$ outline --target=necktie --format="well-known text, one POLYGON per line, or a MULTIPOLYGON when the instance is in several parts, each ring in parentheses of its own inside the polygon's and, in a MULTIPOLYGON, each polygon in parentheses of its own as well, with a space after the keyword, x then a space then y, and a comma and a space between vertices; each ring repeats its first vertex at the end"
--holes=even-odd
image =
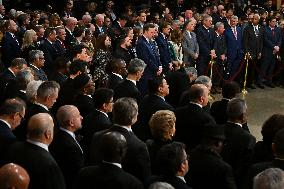
POLYGON ((258 27, 256 26, 254 26, 254 29, 256 37, 258 37, 259 33, 258 27))
POLYGON ((275 33, 274 28, 271 28, 273 38, 275 35, 275 33))
POLYGON ((236 28, 233 28, 233 33, 235 37, 236 41, 237 39, 237 33, 236 28))

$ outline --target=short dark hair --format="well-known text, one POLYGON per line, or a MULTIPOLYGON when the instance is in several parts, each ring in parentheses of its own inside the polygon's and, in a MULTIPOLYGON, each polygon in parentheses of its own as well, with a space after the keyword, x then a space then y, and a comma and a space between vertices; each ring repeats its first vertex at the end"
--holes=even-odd
POLYGON ((240 87, 238 83, 234 81, 226 83, 225 83, 222 89, 222 94, 223 98, 226 98, 231 99, 235 97, 236 97, 236 96, 240 91, 240 87))
POLYGON ((274 114, 265 121, 262 127, 261 133, 263 137, 263 141, 266 143, 271 144, 273 141, 275 135, 280 129, 284 128, 284 115, 282 114, 274 114))
POLYGON ((158 92, 159 87, 163 84, 164 77, 162 76, 157 76, 152 79, 148 80, 148 89, 149 93, 154 93, 158 92))
POLYGON ((55 61, 55 69, 58 69, 56 70, 66 68, 68 67, 68 63, 70 62, 68 58, 64 56, 59 56, 61 57, 57 57, 55 61))
POLYGON ((143 27, 143 33, 147 31, 149 31, 150 28, 155 28, 155 25, 151 23, 146 23, 143 27))
POLYGON ((160 174, 168 176, 175 176, 178 171, 179 170, 182 163, 186 160, 184 156, 185 146, 183 143, 178 142, 174 142, 163 146, 159 151, 157 155, 157 159, 159 163, 159 166, 160 174))
POLYGON ((80 70, 82 73, 85 72, 87 65, 87 63, 83 61, 77 60, 73 60, 75 61, 72 61, 69 67, 69 73, 72 74, 77 74, 80 70))
POLYGON ((24 110, 25 106, 24 100, 23 102, 22 100, 13 98, 14 99, 9 99, 5 100, 5 102, 1 105, 0 110, 0 115, 9 115, 14 114, 18 112, 22 112, 24 110))
POLYGON ((76 26, 74 29, 73 33, 74 37, 79 37, 84 33, 85 29, 84 27, 80 26, 76 26))
POLYGON ((25 59, 23 58, 16 58, 14 59, 13 59, 11 63, 11 67, 15 67, 22 68, 24 64, 27 65, 27 63, 25 59))
POLYGON ((82 51, 85 47, 86 50, 86 47, 84 45, 80 44, 78 45, 73 46, 70 50, 70 54, 72 59, 76 57, 78 54, 82 53, 82 51))
POLYGON ((112 89, 104 88, 100 88, 96 90, 93 96, 94 98, 94 107, 99 109, 100 108, 101 108, 104 103, 109 103, 113 97, 114 95, 114 91, 112 89))
POLYGON ((112 110, 113 116, 113 120, 115 124, 127 126, 133 124, 133 117, 134 119, 136 115, 137 117, 138 111, 138 106, 136 100, 132 98, 124 97, 125 98, 121 98, 116 101, 113 106, 113 112, 112 110))
POLYGON ((46 37, 46 38, 54 32, 56 33, 56 32, 55 28, 51 27, 49 27, 45 29, 44 33, 44 37, 46 37))

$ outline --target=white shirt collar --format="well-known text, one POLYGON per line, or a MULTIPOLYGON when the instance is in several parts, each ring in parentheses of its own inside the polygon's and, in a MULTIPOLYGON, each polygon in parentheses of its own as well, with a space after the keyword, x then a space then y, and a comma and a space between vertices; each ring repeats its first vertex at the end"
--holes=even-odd
POLYGON ((242 128, 242 124, 229 121, 226 122, 231 123, 238 125, 242 128))
POLYGON ((146 42, 150 43, 150 41, 144 34, 143 37, 148 41, 146 42))
POLYGON ((95 109, 98 111, 102 113, 107 117, 108 117, 108 114, 98 109, 95 109))
POLYGON ((2 119, 0 119, 0 120, 6 124, 10 129, 12 129, 10 124, 6 121, 2 119))
POLYGON ((119 74, 113 72, 111 73, 117 76, 122 79, 124 78, 119 74))
POLYGON ((31 139, 27 139, 27 143, 28 142, 35 145, 40 147, 46 150, 46 151, 50 151, 48 149, 48 145, 45 144, 40 142, 29 140, 31 139))
POLYGON ((194 102, 189 102, 192 104, 194 104, 200 107, 201 109, 202 107, 202 105, 194 102))
POLYGON ((60 127, 60 131, 61 130, 67 133, 72 136, 72 138, 76 140, 75 135, 74 133, 64 128, 60 127))
POLYGON ((132 132, 132 129, 130 127, 119 125, 116 124, 116 125, 125 129, 129 132, 132 132))
POLYGON ((26 91, 24 90, 19 90, 22 92, 26 94, 26 91))
POLYGON ((136 85, 136 81, 134 80, 133 80, 126 78, 128 80, 132 82, 136 85))
POLYGON ((50 110, 44 105, 37 102, 35 102, 35 104, 40 106, 47 110, 48 111, 50 110))
POLYGON ((108 162, 103 160, 104 163, 111 164, 116 166, 120 168, 122 168, 122 165, 120 163, 108 162))
POLYGON ((192 32, 188 31, 187 32, 190 38, 192 38, 191 33, 192 32))
POLYGON ((16 77, 15 73, 13 72, 11 68, 8 68, 9 71, 16 77))
POLYGON ((39 68, 32 64, 29 65, 31 66, 37 70, 39 70, 39 68))
POLYGON ((230 101, 232 99, 226 98, 221 98, 228 101, 230 101))
POLYGON ((70 30, 66 27, 65 28, 72 36, 72 31, 70 30))
POLYGON ((180 176, 176 176, 176 177, 181 179, 185 184, 186 182, 184 178, 185 177, 180 176))
POLYGON ((46 40, 52 45, 54 43, 52 42, 46 38, 46 40))
POLYGON ((154 94, 157 96, 165 101, 165 98, 162 96, 158 96, 160 95, 154 94))

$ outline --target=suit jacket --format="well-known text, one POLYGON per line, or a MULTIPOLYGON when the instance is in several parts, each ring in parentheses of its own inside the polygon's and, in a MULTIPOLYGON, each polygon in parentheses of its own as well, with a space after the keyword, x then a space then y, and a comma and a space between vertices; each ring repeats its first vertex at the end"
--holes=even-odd
POLYGON ((60 129, 59 130, 55 135, 53 140, 49 147, 50 152, 58 164, 58 165, 62 171, 65 181, 67 188, 72 188, 72 186, 80 170, 83 166, 84 164, 84 160, 83 153, 79 145, 72 136, 68 133, 60 129))
POLYGON ((258 35, 254 29, 254 25, 250 24, 246 26, 243 33, 243 37, 244 49, 245 53, 248 51, 253 59, 257 58, 259 53, 262 53, 263 45, 263 38, 264 30, 262 26, 260 25, 258 25, 258 35))
POLYGON ((165 70, 168 70, 169 68, 169 63, 173 62, 172 61, 170 54, 169 44, 167 39, 165 38, 164 37, 162 33, 159 33, 157 38, 156 39, 157 44, 159 48, 160 60, 162 65, 165 70))
POLYGON ((201 26, 197 28, 196 35, 199 46, 200 58, 203 57, 205 58, 210 56, 210 51, 212 48, 212 33, 213 33, 212 29, 207 29, 203 26, 201 26))
POLYGON ((52 72, 50 75, 49 73, 48 80, 52 81, 56 81, 61 87, 62 85, 65 81, 66 81, 68 77, 65 75, 57 71, 52 72))
POLYGON ((65 55, 66 51, 66 48, 64 42, 63 42, 58 39, 54 42, 54 45, 57 51, 58 55, 58 56, 62 56, 65 55))
POLYGON ((18 41, 16 37, 11 35, 11 33, 7 32, 6 32, 3 37, 2 42, 2 49, 1 47, 2 53, 2 61, 3 61, 6 68, 10 67, 11 63, 12 60, 16 58, 20 57, 20 55, 21 49, 18 41))
POLYGON ((149 185, 156 182, 164 182, 168 183, 174 187, 176 189, 191 189, 191 187, 181 179, 175 176, 165 176, 161 175, 163 176, 151 176, 150 180, 149 178, 149 183, 146 184, 149 185))
POLYGON ((136 99, 138 103, 140 102, 142 98, 141 94, 138 89, 137 87, 132 81, 125 79, 125 80, 118 84, 116 88, 114 90, 114 99, 118 99, 124 97, 130 97, 136 99))
POLYGON ((251 164, 252 160, 253 151, 256 140, 255 137, 238 125, 234 123, 228 122, 225 125, 225 130, 226 144, 222 152, 222 156, 224 160, 225 161, 232 166, 237 185, 239 186, 243 179, 246 172, 251 164))
POLYGON ((176 133, 175 140, 178 141, 185 143, 187 147, 187 151, 191 150, 199 144, 200 144, 201 140, 202 133, 202 129, 206 124, 211 123, 215 123, 214 119, 202 109, 202 108, 195 104, 189 103, 188 105, 184 107, 178 108, 175 110, 176 120, 176 133))
POLYGON ((242 36, 242 32, 240 27, 236 27, 237 33, 237 40, 235 37, 232 29, 230 28, 232 27, 227 27, 224 33, 226 41, 227 48, 227 52, 228 60, 229 62, 229 59, 233 61, 234 61, 236 57, 242 53, 243 53, 243 47, 242 40, 243 40, 242 36))
POLYGON ((116 58, 121 59, 125 61, 126 65, 128 65, 130 61, 132 58, 132 57, 128 49, 125 49, 119 46, 118 45, 114 52, 114 58, 116 58))
POLYGON ((41 44, 39 48, 44 52, 45 63, 44 64, 44 69, 49 71, 50 72, 55 70, 55 66, 54 64, 56 57, 57 59, 58 54, 57 50, 53 42, 52 44, 46 39, 45 39, 42 44, 41 44))
POLYGON ((186 180, 189 182, 192 187, 197 189, 210 188, 235 189, 237 188, 234 179, 233 172, 231 166, 222 160, 221 156, 212 150, 208 147, 204 146, 199 146, 190 154, 190 168, 186 176, 186 180))
POLYGON ((106 115, 99 111, 95 109, 94 109, 85 117, 87 118, 83 119, 83 128, 82 128, 80 133, 82 134, 83 138, 81 142, 85 155, 86 159, 89 159, 89 154, 92 138, 95 132, 102 131, 102 130, 109 129, 112 125, 112 123, 110 119, 106 115))
POLYGON ((0 75, 0 87, 2 91, 0 95, 0 103, 5 100, 6 96, 6 92, 7 92, 6 90, 8 85, 11 81, 12 80, 16 81, 16 76, 8 69, 7 69, 2 73, 0 75))
POLYGON ((151 42, 149 43, 144 36, 141 36, 138 40, 136 47, 137 54, 137 58, 142 59, 145 63, 147 65, 142 76, 143 79, 152 79, 156 74, 159 68, 159 66, 162 66, 159 59, 159 55, 153 50, 150 43, 153 43, 151 42))
POLYGON ((217 34, 215 31, 213 34, 213 48, 215 51, 217 58, 217 60, 220 60, 220 56, 227 53, 227 48, 226 44, 225 37, 224 35, 217 35, 217 34))
POLYGON ((98 26, 96 24, 95 27, 94 36, 97 38, 99 34, 103 34, 107 32, 105 31, 107 31, 105 26, 100 27, 102 28, 102 31, 100 31, 98 26))
POLYGON ((102 131, 95 134, 92 140, 91 148, 91 150, 92 148, 90 161, 91 165, 99 164, 102 160, 102 155, 100 152, 100 147, 103 147, 103 144, 101 144, 101 137, 106 133, 111 131, 115 131, 120 133, 121 134, 126 138, 127 144, 127 151, 122 163, 122 166, 125 171, 133 175, 143 182, 151 175, 151 171, 150 162, 148 151, 145 143, 138 139, 133 132, 130 132, 124 128, 123 128, 119 126, 115 125, 109 129, 105 130, 102 131))
POLYGON ((112 73, 108 75, 110 76, 109 77, 107 83, 107 88, 113 89, 114 90, 117 86, 117 85, 123 81, 123 79, 122 79, 116 75, 112 73))
POLYGON ((184 32, 182 41, 183 55, 183 61, 187 63, 193 63, 191 62, 195 59, 193 58, 196 52, 197 53, 199 54, 199 45, 197 41, 196 34, 194 32, 190 32, 190 37, 188 32, 187 30, 186 32, 184 32))
POLYGON ((8 149, 9 149, 9 145, 10 145, 16 141, 17 140, 16 136, 12 133, 12 130, 7 124, 0 120, 0 166, 2 165, 4 158, 4 153, 5 155, 8 149))
POLYGON ((226 110, 227 112, 227 105, 229 101, 230 100, 225 99, 221 99, 223 100, 213 102, 211 106, 210 112, 211 114, 214 118, 217 124, 225 124, 227 121, 226 110))
POLYGON ((30 176, 30 180, 29 189, 39 189, 37 188, 46 189, 65 189, 65 185, 63 176, 61 171, 56 162, 53 158, 48 151, 36 145, 32 144, 28 142, 19 142, 21 143, 16 143, 11 146, 7 155, 9 161, 17 164, 21 166, 26 169, 30 176))
POLYGON ((64 44, 66 48, 66 49, 70 49, 76 42, 76 39, 72 33, 73 32, 69 32, 65 27, 66 35, 65 39, 64 44))
POLYGON ((34 73, 34 75, 37 80, 48 81, 47 75, 46 75, 45 71, 41 68, 35 68, 34 66, 30 66, 31 70, 32 69, 34 73))
POLYGON ((140 139, 145 141, 148 139, 152 138, 152 134, 151 134, 149 125, 149 121, 151 117, 156 111, 161 110, 169 110, 173 111, 173 107, 160 97, 154 94, 149 94, 143 98, 139 105, 138 124, 138 126, 141 130, 137 134, 140 139))
POLYGON ((93 109, 94 107, 94 102, 93 98, 86 95, 80 94, 79 94, 75 97, 73 105, 74 103, 74 105, 79 109, 80 113, 84 119, 93 109))
POLYGON ((80 172, 75 189, 93 189, 94 187, 98 189, 114 189, 112 188, 121 189, 142 189, 144 188, 142 184, 138 179, 124 171, 120 168, 115 165, 108 163, 101 163, 100 165, 96 166, 92 166, 83 168, 80 172))
POLYGON ((274 35, 273 37, 273 33, 270 27, 268 26, 267 26, 264 31, 264 37, 263 42, 264 40, 263 47, 263 52, 262 50, 263 57, 271 57, 274 49, 274 46, 279 46, 280 48, 282 40, 281 36, 281 32, 279 28, 277 27, 275 27, 274 35))

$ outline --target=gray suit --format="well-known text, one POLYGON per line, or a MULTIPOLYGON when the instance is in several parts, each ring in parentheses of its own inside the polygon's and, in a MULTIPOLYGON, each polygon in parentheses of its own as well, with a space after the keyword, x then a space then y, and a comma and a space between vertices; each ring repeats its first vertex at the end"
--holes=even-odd
POLYGON ((196 34, 194 32, 190 32, 190 36, 188 32, 189 31, 185 31, 183 35, 182 45, 183 51, 183 59, 184 63, 191 65, 189 66, 194 66, 194 54, 197 53, 199 54, 199 46, 197 41, 196 34))

